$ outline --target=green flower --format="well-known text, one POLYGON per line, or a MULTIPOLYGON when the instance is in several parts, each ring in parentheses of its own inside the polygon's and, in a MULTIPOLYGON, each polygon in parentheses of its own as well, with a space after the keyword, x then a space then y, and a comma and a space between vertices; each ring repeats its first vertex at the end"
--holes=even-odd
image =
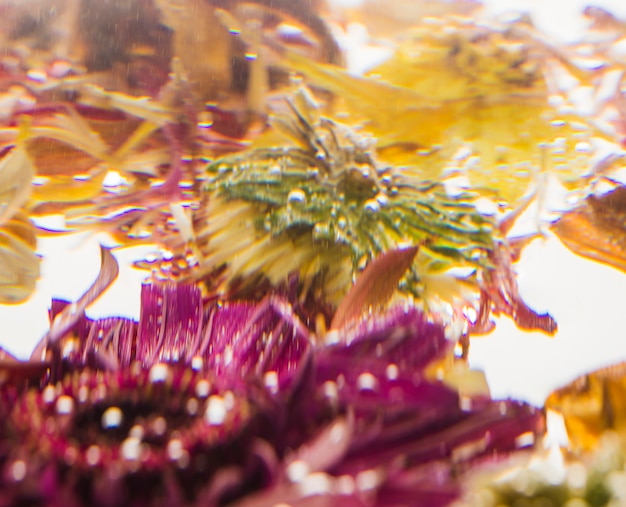
POLYGON ((470 274, 464 281, 474 283, 477 274, 489 266, 488 256, 494 247, 496 229, 494 219, 476 210, 473 195, 463 193, 451 196, 440 182, 418 181, 400 168, 384 166, 377 161, 372 137, 322 115, 309 92, 301 88, 289 102, 290 113, 274 118, 273 127, 287 135, 288 141, 280 146, 260 147, 215 161, 208 166, 208 182, 209 200, 206 223, 197 235, 203 258, 200 265, 206 274, 222 269, 220 283, 229 288, 244 279, 249 283, 257 283, 263 277, 278 285, 296 272, 304 289, 317 289, 335 304, 348 289, 357 273, 376 256, 386 251, 408 245, 420 245, 420 253, 398 287, 403 293, 420 299, 424 293, 424 275, 442 272, 454 267, 470 267, 470 274))

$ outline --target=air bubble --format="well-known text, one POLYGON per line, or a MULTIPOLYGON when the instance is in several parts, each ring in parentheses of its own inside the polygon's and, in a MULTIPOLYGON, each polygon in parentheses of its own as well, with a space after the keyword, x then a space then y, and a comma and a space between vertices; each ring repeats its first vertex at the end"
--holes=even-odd
POLYGON ((198 356, 194 356, 191 361, 191 366, 193 370, 198 371, 202 369, 204 365, 204 360, 202 357, 198 356))
POLYGON ((152 429, 155 435, 160 436, 161 436, 166 433, 167 427, 167 422, 164 417, 160 416, 153 421, 152 425, 152 429))
POLYGON ((210 384, 208 380, 204 379, 198 381, 195 391, 197 396, 200 398, 205 398, 209 395, 210 391, 210 384))
POLYGON ((380 210, 380 205, 378 201, 374 199, 370 199, 365 202, 364 207, 365 211, 368 213, 373 214, 377 214, 380 210))
POLYGON ((223 424, 226 418, 227 414, 227 408, 223 398, 218 395, 213 395, 209 397, 205 414, 205 418, 210 425, 219 425, 223 424))
POLYGON ((300 189, 294 189, 289 192, 287 199, 289 204, 304 204, 306 201, 306 195, 304 191, 300 189))
POLYGON ((365 390, 376 391, 378 388, 378 381, 375 376, 370 373, 365 372, 359 375, 357 379, 357 386, 359 390, 365 390))
POLYGON ((139 459, 141 448, 141 441, 138 439, 133 437, 129 437, 122 442, 120 449, 123 458, 130 461, 139 459))
POLYGON ((169 369, 167 365, 162 363, 158 363, 153 366, 150 370, 149 375, 149 380, 154 383, 159 382, 164 382, 167 380, 169 369))
POLYGON ((104 429, 119 427, 122 423, 123 419, 123 413, 119 407, 109 407, 102 415, 101 420, 101 424, 104 429))
POLYGON ((397 365, 392 363, 389 363, 386 369, 386 375, 389 380, 395 380, 398 378, 399 374, 399 369, 397 365))
POLYGON ((168 442, 167 448, 167 452, 168 456, 171 460, 176 461, 182 457, 185 450, 182 441, 179 439, 173 439, 168 442))
POLYGON ((63 395, 58 398, 56 402, 56 412, 60 415, 67 415, 72 413, 74 409, 74 400, 71 396, 63 395))
POLYGON ((278 371, 267 371, 264 376, 264 380, 265 386, 272 394, 278 393, 279 384, 278 379, 278 371))
POLYGON ((96 466, 100 462, 101 454, 100 448, 95 445, 91 445, 87 450, 85 454, 85 458, 88 465, 92 466, 96 466))
POLYGON ((381 192, 377 194, 375 198, 376 202, 381 206, 379 207, 384 207, 388 205, 389 201, 387 195, 381 192))
POLYGON ((186 407, 187 413, 192 416, 195 416, 198 410, 199 406, 198 400, 194 398, 190 398, 187 402, 186 407))
POLYGON ((591 144, 587 142, 578 142, 575 147, 575 151, 579 153, 590 153, 591 151, 591 144))
POLYGON ((312 179, 317 179, 319 176, 319 169, 317 168, 308 168, 306 174, 307 174, 307 178, 312 179))
POLYGON ((16 482, 22 481, 25 478, 27 469, 26 470, 26 465, 25 461, 21 460, 17 460, 11 465, 10 470, 10 474, 12 479, 16 482))

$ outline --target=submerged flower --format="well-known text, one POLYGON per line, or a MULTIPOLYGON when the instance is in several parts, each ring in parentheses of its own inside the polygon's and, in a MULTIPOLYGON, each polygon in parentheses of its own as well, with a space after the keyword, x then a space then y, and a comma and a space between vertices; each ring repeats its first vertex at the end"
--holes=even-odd
POLYGON ((593 451, 587 455, 573 460, 566 449, 555 449, 547 455, 535 457, 530 464, 519 465, 514 462, 496 473, 490 472, 479 474, 464 485, 465 492, 457 505, 467 507, 496 507, 531 505, 539 505, 547 507, 567 506, 586 507, 617 506, 624 505, 626 470, 624 438, 614 432, 608 431, 602 435, 593 451))
MULTIPOLYGON (((244 505, 272 506, 280 502, 296 505, 318 500, 324 505, 446 505, 460 494, 459 479, 468 468, 527 446, 543 431, 543 414, 532 407, 509 400, 491 401, 485 393, 468 397, 427 374, 427 366, 447 355, 453 344, 445 338, 444 328, 411 306, 397 306, 384 313, 348 323, 317 339, 296 315, 287 299, 271 294, 262 302, 204 300, 195 285, 144 285, 140 322, 114 318, 91 320, 82 311, 94 288, 74 305, 53 304, 53 328, 36 352, 48 362, 25 364, 51 366, 47 376, 32 368, 24 377, 7 375, 0 391, 0 505, 73 506, 244 505)), ((6 359, 0 365, 5 372, 15 372, 21 366, 6 359)))
POLYGON ((223 387, 217 378, 182 366, 157 364, 148 370, 138 366, 116 372, 97 372, 86 370, 67 375, 62 381, 39 390, 31 389, 10 403, 3 399, 2 437, 3 498, 0 505, 18 505, 30 501, 34 505, 87 505, 100 506, 187 505, 194 501, 208 505, 219 503, 265 485, 271 476, 273 461, 268 462, 262 438, 269 428, 267 407, 263 407, 263 393, 248 394, 234 386, 223 387))
POLYGON ((476 205, 476 196, 468 193, 449 194, 442 183, 421 180, 409 171, 381 163, 376 156, 373 139, 365 133, 325 116, 307 89, 302 88, 288 102, 290 113, 274 117, 275 130, 287 134, 282 144, 272 144, 273 139, 243 153, 224 157, 208 164, 207 205, 193 212, 194 266, 188 266, 188 244, 177 236, 165 241, 168 253, 148 267, 160 267, 163 277, 202 280, 211 291, 226 297, 257 297, 269 287, 282 287, 296 276, 300 300, 314 297, 336 308, 358 275, 376 258, 389 252, 419 247, 419 255, 400 272, 393 289, 431 311, 440 306, 445 314, 464 315, 469 307, 487 314, 492 310, 514 316, 526 326, 553 332, 555 327, 541 319, 517 318, 524 313, 535 315, 518 297, 512 265, 501 261, 499 251, 507 248, 506 240, 500 232, 493 216, 482 213, 476 205), (447 283, 436 283, 444 275, 447 283))
MULTIPOLYGON (((307 90, 300 90, 290 103, 291 114, 277 117, 274 122, 277 129, 286 132, 288 139, 283 146, 255 149, 240 155, 223 158, 209 165, 209 200, 207 223, 196 232, 203 255, 200 270, 209 273, 225 265, 225 271, 222 275, 227 289, 239 278, 254 280, 262 275, 276 285, 295 271, 306 281, 318 275, 324 294, 335 303, 347 290, 355 274, 379 254, 408 244, 419 245, 429 259, 429 269, 442 270, 454 266, 469 266, 481 271, 486 265, 486 256, 493 245, 494 224, 490 218, 478 212, 470 195, 449 196, 440 183, 416 180, 399 169, 381 164, 376 158, 373 138, 322 115, 307 90)), ((400 286, 403 292, 420 297, 423 289, 419 278, 418 265, 414 264, 400 286)))

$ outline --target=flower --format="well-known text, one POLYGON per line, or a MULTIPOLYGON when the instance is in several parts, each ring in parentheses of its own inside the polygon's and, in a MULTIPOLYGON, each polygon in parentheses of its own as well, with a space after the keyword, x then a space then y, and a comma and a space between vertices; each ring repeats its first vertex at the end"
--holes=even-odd
POLYGON ((457 505, 475 507, 489 507, 515 505, 541 505, 547 507, 565 506, 595 507, 624 505, 624 487, 626 475, 626 461, 624 455, 624 437, 613 431, 606 431, 598 441, 594 450, 586 455, 573 458, 568 450, 555 448, 548 454, 536 456, 530 463, 519 464, 514 461, 502 470, 478 474, 464 485, 465 491, 457 505))
MULTIPOLYGON (((140 321, 117 318, 90 320, 83 312, 85 297, 72 305, 55 301, 52 307, 53 327, 38 351, 51 365, 49 374, 32 373, 29 385, 10 376, 0 389, 0 506, 28 505, 45 506, 170 506, 306 504, 317 499, 323 505, 446 505, 460 494, 459 477, 474 464, 516 452, 543 431, 543 412, 512 400, 492 401, 484 395, 468 397, 426 374, 427 365, 449 354, 453 344, 446 339, 443 326, 433 322, 413 306, 396 306, 381 314, 350 322, 321 339, 301 322, 288 299, 272 293, 260 302, 205 300, 195 285, 156 284, 143 286, 140 321)), ((5 362, 1 366, 8 371, 19 366, 5 362)))

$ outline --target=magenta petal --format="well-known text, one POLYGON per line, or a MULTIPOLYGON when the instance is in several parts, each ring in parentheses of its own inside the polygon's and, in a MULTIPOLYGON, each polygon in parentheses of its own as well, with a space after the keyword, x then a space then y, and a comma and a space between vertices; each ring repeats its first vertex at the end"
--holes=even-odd
POLYGON ((443 326, 430 322, 424 314, 414 307, 396 306, 383 314, 366 318, 355 324, 342 329, 338 334, 339 343, 334 348, 347 356, 354 358, 379 358, 394 364, 402 370, 419 371, 435 358, 443 356, 453 344, 446 339, 443 326))
MULTIPOLYGON (((196 285, 144 285, 140 322, 119 318, 88 320, 80 308, 62 335, 56 336, 55 351, 63 355, 56 385, 38 389, 5 385, 0 391, 0 486, 9 485, 14 499, 25 500, 29 490, 47 500, 41 505, 129 505, 212 505, 239 501, 238 505, 268 506, 283 502, 302 506, 367 505, 375 507, 402 505, 447 506, 459 493, 459 476, 468 468, 531 444, 535 436, 543 433, 544 413, 522 403, 474 398, 461 399, 458 393, 424 374, 425 366, 449 353, 453 344, 445 338, 443 326, 430 320, 414 307, 398 307, 330 332, 323 344, 314 344, 311 333, 284 298, 272 294, 260 302, 206 303, 196 285), (137 471, 130 470, 121 450, 136 425, 142 427, 146 456, 137 471), (311 493, 290 477, 301 464, 325 484, 325 489, 311 493), (28 479, 18 484, 7 474, 28 448, 28 479), (124 416, 118 429, 103 429, 104 412, 118 407, 124 416), (94 442, 99 447, 98 462, 121 463, 122 476, 88 463, 98 453, 89 450, 94 442), (140 490, 150 484, 152 497, 147 503, 123 486, 130 482, 140 490), (30 432, 45 435, 47 458, 32 446, 30 432), (157 428, 162 427, 177 441, 171 449, 157 428), (82 464, 62 465, 71 453, 81 456, 82 464), (199 455, 210 463, 209 470, 200 461, 186 461, 186 456, 199 455), (222 428, 214 425, 229 413, 234 417, 222 428), (31 408, 41 411, 41 417, 32 420, 31 408), (75 494, 88 491, 88 504, 75 494), (186 450, 173 462, 169 453, 186 450), (372 480, 363 489, 365 475, 372 480), (213 401, 217 412, 210 416, 213 401), (345 489, 350 480, 356 487, 345 489), (44 419, 55 423, 42 426, 44 419)), ((67 316, 70 310, 56 301, 52 312, 67 316)))
POLYGON ((113 282, 117 277, 119 273, 119 266, 117 261, 108 248, 101 246, 101 265, 99 273, 96 279, 83 295, 74 303, 65 308, 56 315, 53 320, 49 331, 42 342, 52 345, 56 344, 68 331, 72 329, 79 320, 83 318, 85 309, 99 297, 113 282))
POLYGON ((533 310, 523 301, 519 292, 513 265, 513 253, 510 247, 504 244, 499 244, 490 254, 490 260, 493 264, 494 268, 485 272, 484 286, 481 292, 481 299, 486 303, 481 305, 474 332, 477 333, 490 331, 493 327, 488 321, 488 315, 490 311, 496 315, 503 313, 510 316, 520 329, 539 330, 551 335, 557 331, 557 324, 554 318, 548 314, 540 314, 533 310))
POLYGON ((148 370, 137 366, 117 372, 96 372, 88 370, 67 375, 61 382, 42 390, 30 389, 18 398, 11 399, 4 391, 0 403, 3 416, 0 425, 0 505, 73 506, 109 507, 113 505, 140 507, 175 505, 193 506, 199 495, 212 491, 214 506, 272 483, 276 461, 270 445, 260 443, 268 434, 268 411, 271 407, 262 391, 252 386, 234 389, 217 379, 183 366, 159 364, 148 370), (222 471, 232 470, 235 482, 222 482, 222 471), (23 471, 19 474, 14 474, 15 467, 23 471))
POLYGON ((96 320, 90 323, 89 332, 84 344, 79 364, 83 366, 88 365, 94 368, 113 371, 123 367, 129 367, 135 359, 135 348, 137 329, 137 323, 129 319, 113 317, 96 320))
POLYGON ((160 361, 175 361, 180 360, 191 361, 200 339, 203 319, 203 307, 200 289, 196 285, 190 284, 146 284, 142 285, 141 302, 141 310, 137 342, 137 358, 143 365, 148 366, 160 361))
POLYGON ((252 377, 262 380, 270 391, 277 393, 294 388, 303 374, 306 368, 311 350, 310 332, 300 321, 288 303, 276 297, 270 297, 257 304, 237 302, 214 306, 210 310, 201 351, 208 367, 217 374, 229 378, 252 377))
MULTIPOLYGON (((86 315, 84 310, 80 312, 75 312, 76 323, 63 334, 72 333, 80 340, 84 340, 86 338, 89 331, 89 320, 86 315)), ((52 299, 51 306, 49 312, 49 319, 51 323, 54 322, 55 318, 67 307, 72 304, 68 301, 57 299, 52 299)))

